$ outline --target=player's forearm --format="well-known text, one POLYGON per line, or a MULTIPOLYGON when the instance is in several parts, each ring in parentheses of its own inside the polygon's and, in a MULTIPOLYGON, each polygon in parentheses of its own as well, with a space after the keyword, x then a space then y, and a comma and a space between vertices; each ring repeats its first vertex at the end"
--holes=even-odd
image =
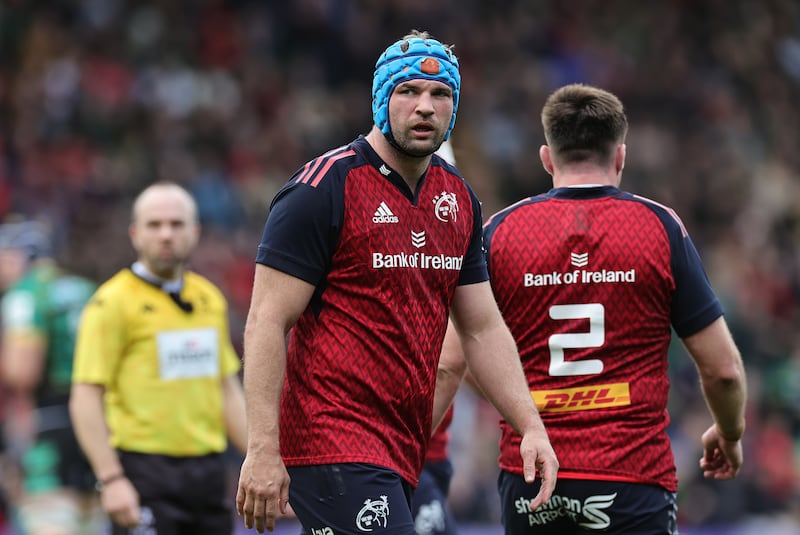
POLYGON ((496 409, 511 427, 521 435, 529 432, 544 433, 545 429, 531 395, 514 341, 505 324, 501 324, 477 338, 466 337, 461 339, 470 373, 479 390, 496 409))
POLYGON ((103 481, 124 473, 122 466, 116 453, 110 443, 110 433, 105 418, 105 412, 103 404, 103 389, 99 385, 79 384, 73 384, 69 403, 70 414, 75 434, 80 446, 88 460, 97 479, 103 481))
POLYGON ((459 338, 452 324, 449 322, 438 365, 436 389, 434 398, 433 413, 433 432, 437 428, 453 401, 466 371, 466 363, 459 338))
POLYGON ((222 385, 224 409, 224 417, 227 435, 231 443, 242 453, 246 453, 247 443, 247 427, 246 408, 243 391, 240 380, 236 374, 223 379, 222 385))
POLYGON ((279 423, 280 403, 286 368, 286 359, 285 338, 281 332, 260 327, 250 323, 246 328, 244 343, 244 370, 243 379, 247 426, 247 450, 264 450, 274 453, 279 453, 279 423))
POLYGON ((737 378, 725 377, 703 378, 702 385, 707 404, 721 436, 727 440, 737 440, 741 438, 745 428, 746 387, 744 381, 744 373, 742 369, 737 378))
POLYGON ((446 372, 442 373, 437 374, 437 381, 433 406, 432 432, 436 430, 453 401, 461 382, 461 377, 446 372))
POLYGON ((684 343, 697 366, 706 402, 719 431, 726 440, 737 440, 744 431, 744 415, 746 399, 746 376, 741 356, 722 316, 702 330, 684 339, 684 343))

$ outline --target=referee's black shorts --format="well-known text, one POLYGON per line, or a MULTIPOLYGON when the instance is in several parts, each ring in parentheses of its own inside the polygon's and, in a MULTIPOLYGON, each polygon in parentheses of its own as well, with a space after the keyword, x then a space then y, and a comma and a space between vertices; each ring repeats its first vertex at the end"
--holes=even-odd
POLYGON ((137 528, 127 529, 114 524, 111 535, 132 535, 140 533, 151 533, 146 528, 155 528, 151 531, 160 535, 230 535, 233 531, 233 511, 227 478, 227 464, 223 454, 213 454, 197 457, 179 457, 118 451, 126 475, 140 495, 142 510, 142 522, 137 528))

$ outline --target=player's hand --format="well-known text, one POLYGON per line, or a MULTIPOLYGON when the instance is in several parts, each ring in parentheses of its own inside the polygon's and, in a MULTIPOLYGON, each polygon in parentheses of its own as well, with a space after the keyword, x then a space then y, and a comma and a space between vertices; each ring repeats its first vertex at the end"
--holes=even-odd
POLYGON ((125 528, 133 528, 137 526, 141 523, 141 519, 140 496, 131 482, 127 478, 123 477, 104 486, 101 492, 101 503, 104 510, 115 524, 125 528))
POLYGON ((550 500, 556 484, 559 465, 556 455, 546 435, 535 433, 526 433, 522 438, 520 446, 520 452, 523 462, 523 471, 526 482, 533 483, 538 469, 541 480, 541 488, 530 505, 532 511, 550 500))
POLYGON ((723 480, 733 479, 739 473, 743 460, 743 453, 741 440, 730 441, 723 438, 719 433, 716 425, 712 425, 709 429, 704 432, 701 438, 704 450, 704 454, 698 463, 705 478, 723 480))
POLYGON ((237 513, 243 517, 245 527, 249 529, 255 528, 258 533, 264 533, 265 529, 270 532, 274 530, 276 519, 280 516, 293 514, 288 502, 290 478, 279 454, 259 455, 248 452, 241 469, 236 500, 237 513))

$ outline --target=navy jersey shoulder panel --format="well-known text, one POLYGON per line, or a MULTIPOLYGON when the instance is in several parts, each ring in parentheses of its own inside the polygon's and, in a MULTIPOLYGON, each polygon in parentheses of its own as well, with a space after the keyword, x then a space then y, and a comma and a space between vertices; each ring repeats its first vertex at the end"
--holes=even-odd
MULTIPOLYGON (((483 224, 481 204, 474 192, 466 181, 463 181, 469 193, 472 206, 473 218, 473 230, 471 239, 464 260, 458 283, 460 285, 472 284, 489 280, 488 266, 483 236, 483 224)), ((451 167, 451 166, 442 160, 445 165, 451 167)), ((456 172, 455 174, 460 177, 456 172)))
POLYGON ((343 225, 345 181, 350 169, 367 164, 349 144, 333 150, 312 160, 295 173, 273 198, 256 257, 256 262, 272 267, 315 285, 319 284, 325 277, 343 225))
POLYGON ((649 199, 624 192, 622 197, 644 204, 659 218, 669 239, 671 254, 671 265, 675 286, 671 310, 671 320, 676 333, 682 338, 695 334, 709 325, 723 314, 723 309, 711 286, 698 252, 679 216, 670 208, 649 199))

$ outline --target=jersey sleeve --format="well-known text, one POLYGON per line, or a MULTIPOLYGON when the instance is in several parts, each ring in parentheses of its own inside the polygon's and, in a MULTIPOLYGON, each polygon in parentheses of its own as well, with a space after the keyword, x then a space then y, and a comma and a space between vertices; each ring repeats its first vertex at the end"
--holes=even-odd
POLYGON ((676 333, 682 338, 695 334, 710 324, 723 314, 722 307, 711 286, 699 255, 690 237, 686 233, 678 236, 671 236, 672 248, 672 265, 676 288, 673 297, 671 320, 676 333))
POLYGON ((102 287, 92 298, 84 309, 80 321, 74 356, 73 382, 108 385, 113 378, 124 348, 124 320, 120 303, 104 292, 102 287))
POLYGON ((699 255, 681 219, 672 209, 648 199, 634 195, 633 198, 646 204, 660 220, 669 240, 671 259, 671 267, 674 284, 671 307, 671 323, 679 337, 683 338, 693 335, 709 325, 723 314, 722 306, 712 288, 699 255))
POLYGON ((458 284, 463 285, 483 282, 489 279, 487 264, 484 247, 483 238, 483 226, 481 204, 470 188, 470 197, 472 205, 473 217, 473 229, 471 241, 470 241, 459 278, 458 284))
POLYGON ((342 226, 343 210, 343 187, 335 202, 329 186, 331 182, 327 180, 318 186, 290 182, 279 191, 272 203, 257 253, 256 262, 279 270, 301 279, 316 286, 325 276, 342 226))

